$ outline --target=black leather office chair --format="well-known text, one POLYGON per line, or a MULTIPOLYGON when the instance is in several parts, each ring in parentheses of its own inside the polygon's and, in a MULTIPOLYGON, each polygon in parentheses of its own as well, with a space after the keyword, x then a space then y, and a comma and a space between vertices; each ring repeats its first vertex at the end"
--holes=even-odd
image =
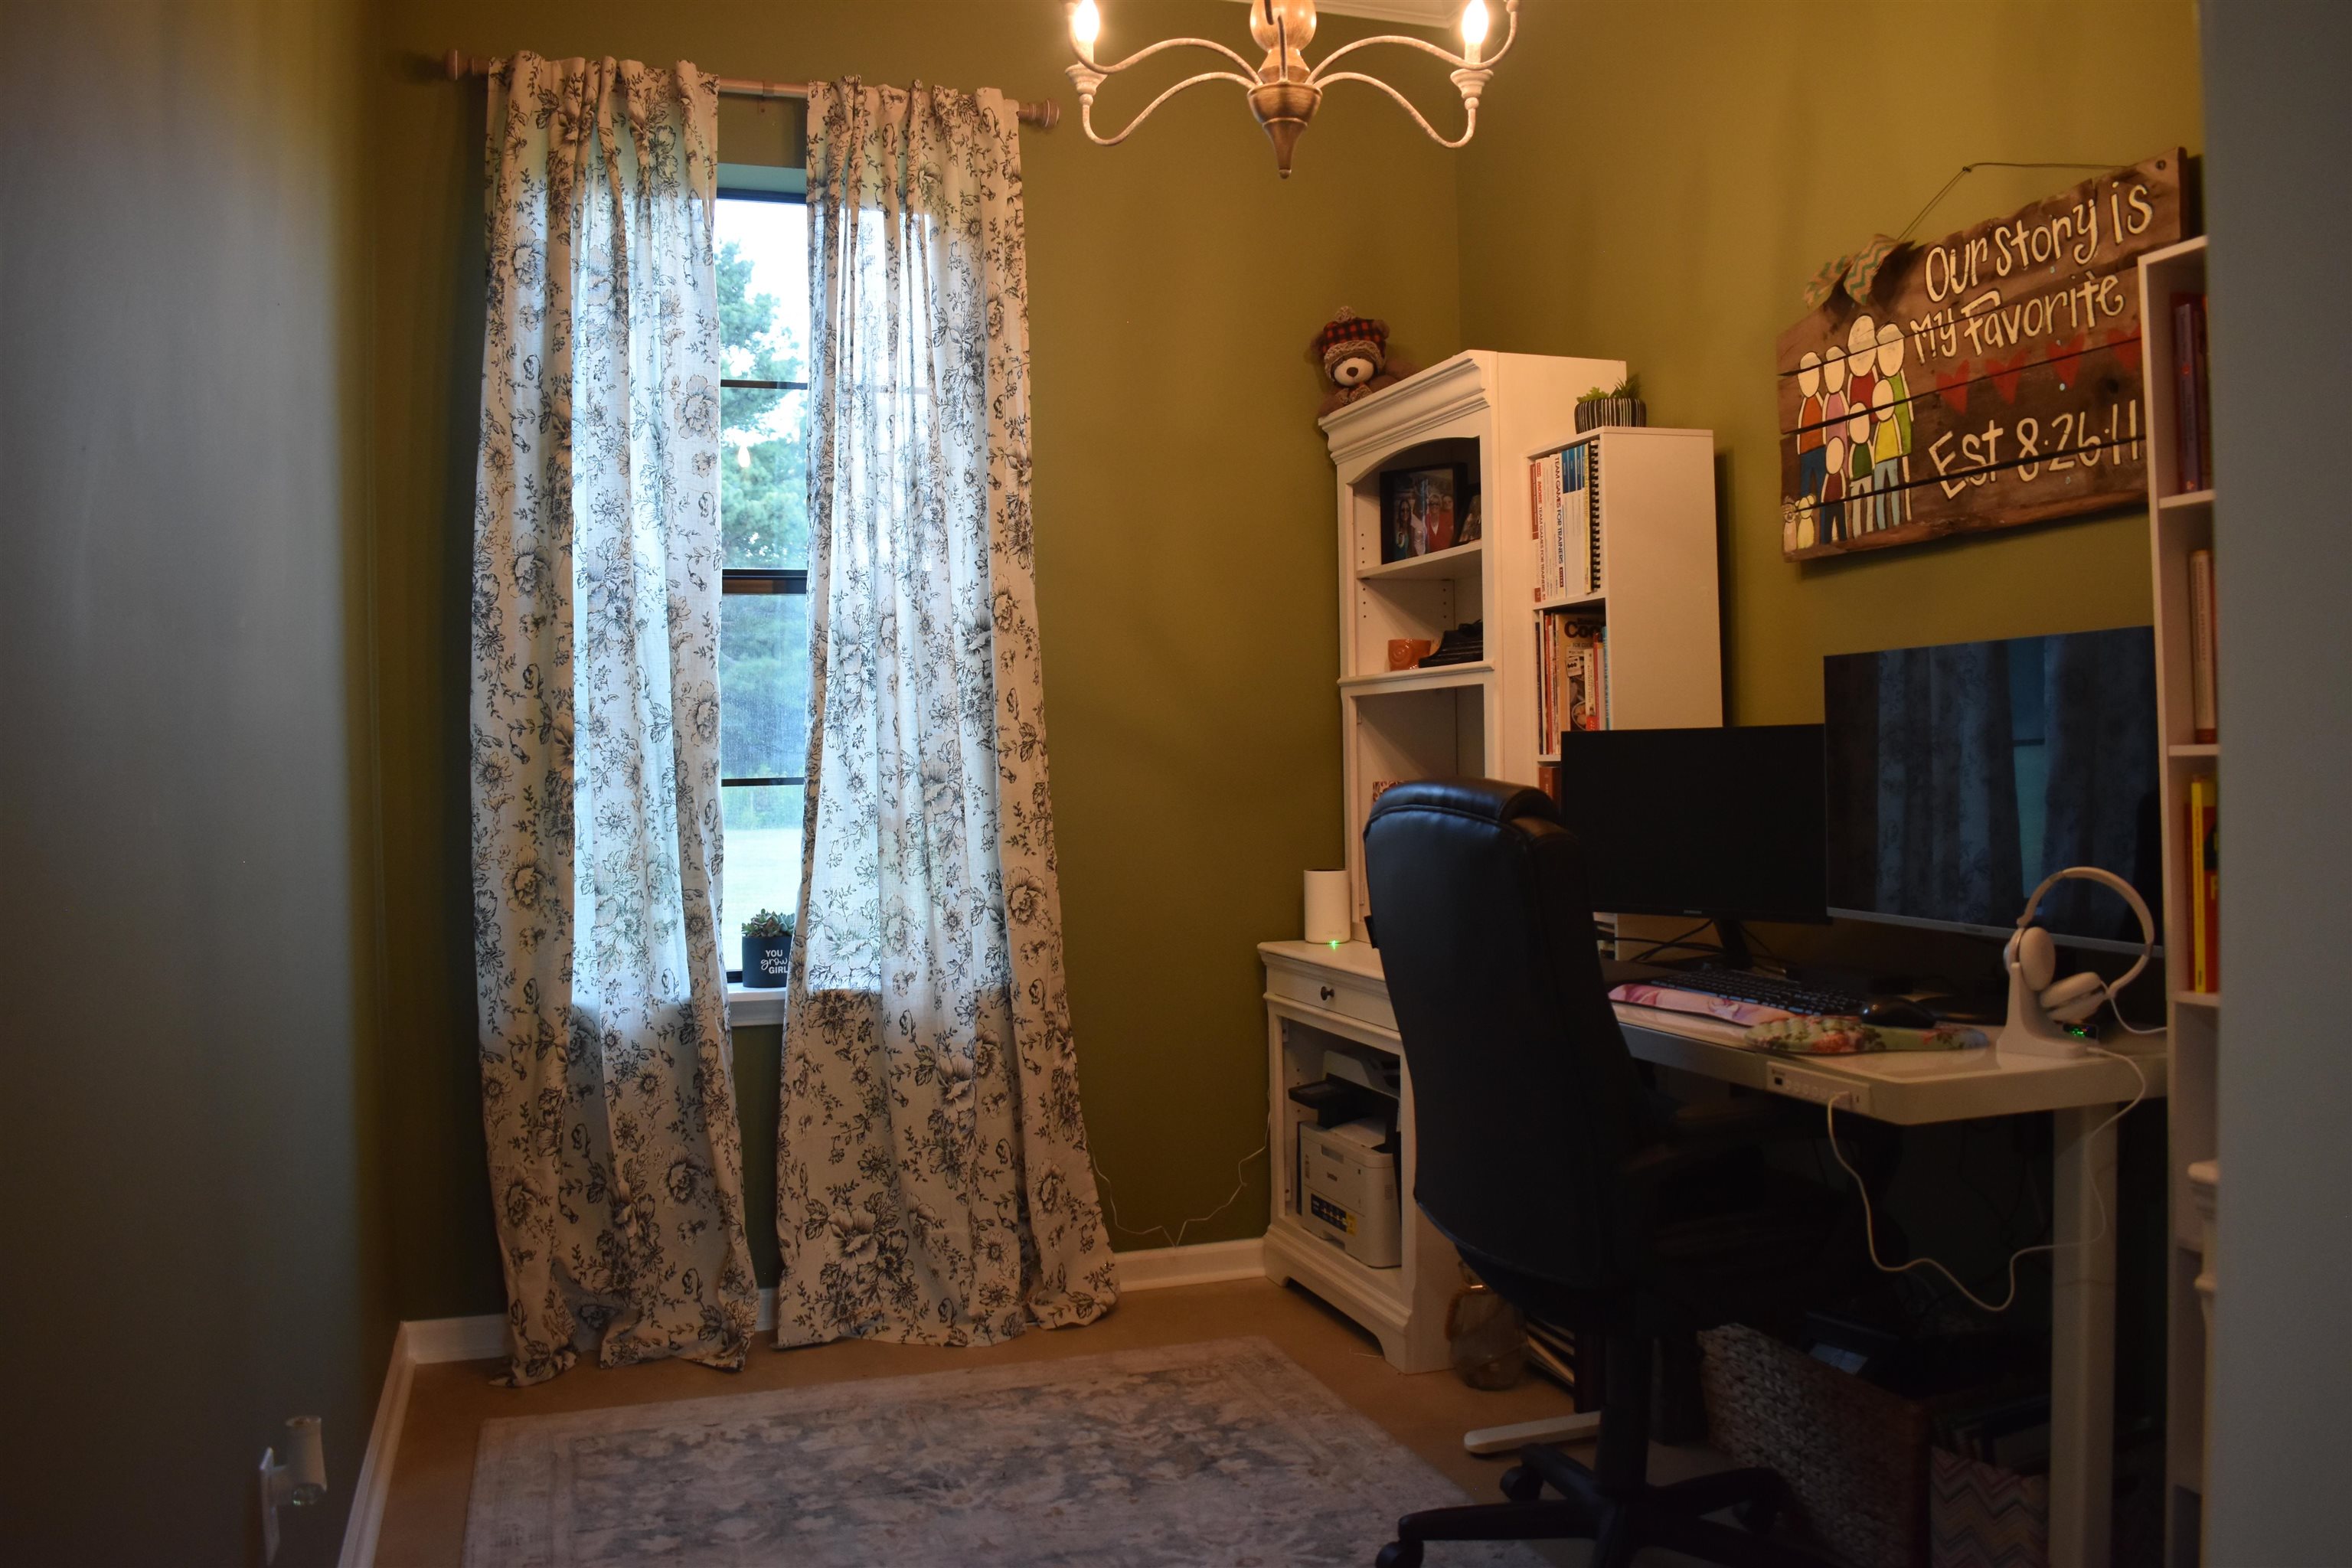
POLYGON ((1532 1314, 1601 1336, 1603 1370, 1598 1463, 1589 1468, 1551 1446, 1531 1445, 1501 1482, 1507 1501, 1412 1513, 1377 1560, 1381 1568, 1416 1568, 1427 1541, 1594 1539, 1593 1568, 1619 1568, 1653 1543, 1735 1568, 1821 1568, 1823 1560, 1766 1536, 1784 1492, 1774 1471, 1741 1468, 1663 1487, 1647 1481, 1654 1347, 1722 1322, 1766 1314, 1833 1293, 1861 1253, 1839 1197, 1795 1178, 1775 1179, 1759 1152, 1765 1141, 1820 1134, 1821 1121, 1766 1097, 1675 1108, 1644 1088, 1604 993, 1581 854, 1544 794, 1486 779, 1401 784, 1380 799, 1364 831, 1370 909, 1413 1090, 1417 1133, 1416 1202, 1485 1281, 1532 1314), (1745 1530, 1700 1517, 1734 1508, 1745 1530))

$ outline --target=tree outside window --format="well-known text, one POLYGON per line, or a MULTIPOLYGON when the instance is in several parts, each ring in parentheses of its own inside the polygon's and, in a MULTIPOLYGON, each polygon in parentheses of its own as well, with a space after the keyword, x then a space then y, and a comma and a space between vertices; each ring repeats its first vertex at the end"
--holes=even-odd
POLYGON ((721 521, 726 552, 719 656, 722 800, 727 847, 720 917, 721 947, 735 969, 741 924, 761 908, 792 910, 798 901, 809 696, 806 349, 808 302, 805 207, 797 197, 723 191, 717 206, 718 278, 722 345, 721 521))

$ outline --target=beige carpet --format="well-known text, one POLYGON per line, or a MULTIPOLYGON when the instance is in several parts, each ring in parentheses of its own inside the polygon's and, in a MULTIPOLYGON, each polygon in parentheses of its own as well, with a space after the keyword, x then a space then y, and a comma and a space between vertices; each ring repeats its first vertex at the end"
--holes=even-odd
MULTIPOLYGON (((1466 1500, 1459 1488, 1336 1396, 1265 1339, 1253 1337, 753 1394, 486 1421, 481 1427, 467 1530, 467 1568, 559 1568, 646 1563, 687 1568, 855 1568, 885 1562, 1118 1568, 1368 1563, 1400 1511, 1466 1500)), ((1542 1563, 1525 1547, 1460 1548, 1446 1559, 1465 1568, 1542 1563)))

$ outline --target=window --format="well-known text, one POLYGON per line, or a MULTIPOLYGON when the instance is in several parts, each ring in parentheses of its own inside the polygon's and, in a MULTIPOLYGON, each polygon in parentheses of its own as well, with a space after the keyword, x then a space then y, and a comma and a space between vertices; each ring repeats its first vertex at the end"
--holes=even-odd
POLYGON ((807 352, 809 327, 806 208, 797 194, 723 188, 717 207, 718 277, 722 346, 721 520, 725 549, 720 638, 721 788, 726 854, 719 931, 734 979, 741 923, 762 907, 792 911, 799 893, 808 717, 807 352))

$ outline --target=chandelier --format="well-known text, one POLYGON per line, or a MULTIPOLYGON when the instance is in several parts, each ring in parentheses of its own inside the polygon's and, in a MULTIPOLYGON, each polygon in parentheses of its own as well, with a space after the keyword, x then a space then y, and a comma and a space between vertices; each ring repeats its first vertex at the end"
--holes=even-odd
POLYGON ((1280 175, 1287 178, 1296 144, 1318 107, 1325 86, 1342 81, 1365 82, 1394 98, 1433 140, 1449 148, 1464 147, 1475 133, 1478 102, 1493 69, 1515 42, 1519 0, 1502 0, 1509 23, 1503 44, 1491 58, 1481 56, 1490 22, 1486 0, 1467 0, 1459 22, 1465 50, 1459 57, 1418 37, 1393 35, 1369 37, 1342 46, 1310 70, 1303 57, 1318 26, 1315 0, 1249 0, 1251 34, 1266 56, 1254 68, 1246 58, 1223 45, 1202 38, 1169 38, 1106 67, 1093 54, 1102 20, 1096 0, 1076 0, 1069 7, 1070 30, 1077 60, 1067 71, 1079 93, 1082 126, 1089 139, 1105 147, 1121 142, 1171 96, 1205 81, 1230 81, 1245 88, 1251 110, 1272 140, 1280 175), (1354 52, 1380 44, 1396 44, 1424 51, 1454 67, 1450 77, 1465 101, 1465 125, 1459 138, 1448 141, 1399 90, 1370 74, 1332 68, 1354 52), (1206 71, 1172 85, 1148 104, 1122 131, 1107 137, 1097 133, 1090 120, 1097 91, 1109 77, 1164 50, 1196 47, 1223 54, 1241 69, 1206 71))

